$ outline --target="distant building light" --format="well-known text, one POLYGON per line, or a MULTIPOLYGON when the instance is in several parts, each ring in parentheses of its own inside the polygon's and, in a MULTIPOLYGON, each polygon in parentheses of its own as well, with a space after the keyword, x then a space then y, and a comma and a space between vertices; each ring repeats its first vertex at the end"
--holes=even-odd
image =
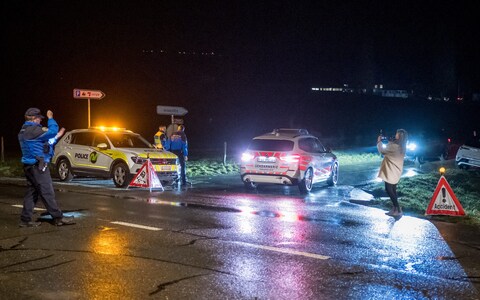
POLYGON ((323 87, 319 88, 315 87, 312 87, 311 90, 314 91, 332 92, 345 92, 347 90, 351 90, 349 89, 340 88, 328 87, 323 87))

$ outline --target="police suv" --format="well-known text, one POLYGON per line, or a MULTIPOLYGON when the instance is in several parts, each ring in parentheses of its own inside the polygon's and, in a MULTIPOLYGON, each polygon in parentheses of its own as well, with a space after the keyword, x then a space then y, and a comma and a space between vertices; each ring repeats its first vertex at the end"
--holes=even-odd
POLYGON ((52 160, 57 174, 61 181, 69 181, 76 175, 89 177, 112 178, 116 187, 126 187, 145 162, 149 158, 159 178, 163 183, 168 184, 176 180, 179 174, 178 158, 175 154, 161 149, 157 149, 141 136, 129 130, 113 128, 94 127, 87 129, 79 129, 66 132, 55 147, 55 154, 52 160))
POLYGON ((255 188, 259 184, 268 184, 297 185, 302 193, 309 193, 316 182, 325 182, 331 186, 336 185, 338 180, 338 162, 336 157, 330 150, 325 148, 318 138, 310 134, 304 129, 275 129, 272 132, 253 138, 247 150, 242 154, 240 170, 241 174, 241 178, 247 188, 255 188))

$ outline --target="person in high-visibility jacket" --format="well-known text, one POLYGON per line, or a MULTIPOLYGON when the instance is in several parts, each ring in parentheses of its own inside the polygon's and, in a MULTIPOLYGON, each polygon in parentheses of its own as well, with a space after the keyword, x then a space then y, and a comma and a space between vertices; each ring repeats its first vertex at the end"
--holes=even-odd
POLYGON ((154 136, 154 143, 156 147, 156 148, 161 149, 168 150, 168 139, 166 133, 166 127, 162 125, 163 126, 159 126, 159 130, 158 131, 154 136))
POLYGON ((178 156, 181 168, 181 184, 184 185, 187 183, 186 178, 186 165, 185 163, 188 159, 188 143, 186 135, 184 131, 186 126, 179 125, 176 132, 171 135, 169 143, 170 143, 170 151, 178 156))

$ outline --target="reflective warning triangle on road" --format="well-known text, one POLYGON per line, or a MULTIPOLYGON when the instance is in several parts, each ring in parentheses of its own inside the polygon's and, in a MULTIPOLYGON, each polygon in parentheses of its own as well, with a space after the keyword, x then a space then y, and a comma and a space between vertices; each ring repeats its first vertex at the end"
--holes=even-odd
POLYGON ((130 183, 128 187, 136 187, 151 188, 149 189, 156 188, 164 189, 158 177, 152 164, 148 158, 147 160, 142 166, 130 183))
POLYGON ((441 177, 433 194, 433 196, 427 208, 425 215, 441 215, 464 216, 465 214, 463 208, 444 176, 441 177))

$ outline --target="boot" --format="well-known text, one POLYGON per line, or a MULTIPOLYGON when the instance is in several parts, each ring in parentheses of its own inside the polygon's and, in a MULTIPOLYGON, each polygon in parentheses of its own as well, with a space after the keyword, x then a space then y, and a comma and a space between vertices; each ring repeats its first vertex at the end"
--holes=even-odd
POLYGON ((396 207, 392 215, 393 217, 397 218, 401 218, 403 215, 402 209, 400 207, 396 207))
POLYGON ((391 207, 393 208, 389 210, 391 211, 386 212, 385 215, 389 216, 393 216, 393 214, 395 211, 395 207, 391 207))

